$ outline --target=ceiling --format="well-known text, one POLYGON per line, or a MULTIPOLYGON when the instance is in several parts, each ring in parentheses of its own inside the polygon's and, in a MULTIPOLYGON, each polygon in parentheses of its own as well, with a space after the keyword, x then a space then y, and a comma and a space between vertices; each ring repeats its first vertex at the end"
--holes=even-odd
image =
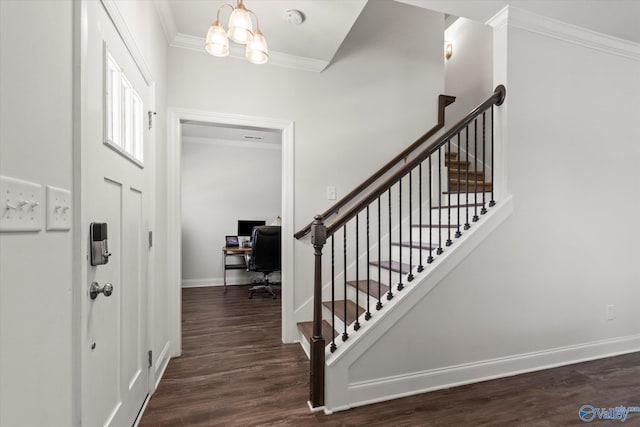
MULTIPOLYGON (((270 52, 269 65, 291 67, 311 71, 320 72, 328 66, 360 14, 368 0, 245 0, 245 6, 258 16, 260 27, 266 38, 270 52), (297 26, 285 20, 285 11, 296 8, 305 15, 304 23, 297 26)), ((508 4, 539 14, 633 42, 640 43, 640 0, 401 0, 397 1, 451 15, 464 17, 484 23, 508 4)), ((224 0, 155 0, 169 46, 204 52, 204 37, 224 0)), ((269 143, 280 143, 280 134, 257 129, 233 129, 203 124, 188 123, 183 125, 183 135, 188 137, 246 141, 245 135, 261 136, 263 141, 269 143)), ((231 42, 231 57, 244 58, 244 49, 231 42)), ((225 26, 230 13, 227 7, 220 18, 225 26)), ((226 0, 227 3, 235 4, 235 0, 226 0)))
POLYGON ((230 141, 251 143, 277 145, 281 144, 282 134, 279 130, 224 125, 191 121, 186 121, 181 123, 181 136, 187 138, 191 141, 207 142, 226 141, 230 141))
MULTIPOLYGON (((320 72, 328 66, 360 14, 368 0, 245 0, 245 6, 258 16, 260 27, 267 41, 270 53, 269 64, 320 72), (285 18, 285 10, 296 9, 304 13, 305 19, 301 25, 290 24, 285 18)), ((484 23, 508 4, 539 14, 633 42, 640 43, 640 0, 395 0, 400 2, 456 16, 464 17, 484 23)), ((169 45, 203 52, 206 32, 214 20, 218 9, 223 3, 235 4, 235 0, 154 0, 156 4, 169 45)), ((230 42, 231 57, 244 58, 244 47, 230 42)), ((230 14, 229 7, 222 11, 221 20, 225 26, 230 14)))
MULTIPOLYGON (((270 56, 268 64, 300 68, 312 71, 321 71, 329 64, 368 0, 245 0, 245 7, 253 11, 258 17, 260 28, 267 41, 270 56), (296 9, 303 13, 305 18, 302 24, 296 26, 285 19, 285 12, 291 9, 296 9)), ((215 19, 218 8, 225 3, 235 4, 235 0, 159 0, 155 2, 170 46, 204 51, 204 38, 209 28, 215 19)), ((244 58, 244 47, 230 42, 231 56, 244 58)), ((221 20, 226 29, 231 9, 225 8, 221 13, 221 20)))
POLYGON ((598 32, 640 44, 640 0, 395 0, 400 2, 485 23, 507 5, 523 9, 544 16, 598 32))

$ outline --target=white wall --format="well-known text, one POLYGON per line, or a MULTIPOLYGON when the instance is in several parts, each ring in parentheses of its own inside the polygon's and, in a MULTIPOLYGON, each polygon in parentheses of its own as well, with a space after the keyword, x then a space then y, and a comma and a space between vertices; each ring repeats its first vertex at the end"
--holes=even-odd
POLYGON ((455 102, 447 107, 446 118, 447 125, 452 125, 489 97, 493 92, 493 29, 487 25, 464 18, 460 18, 445 30, 445 43, 452 43, 453 53, 450 59, 445 59, 445 94, 457 97, 455 102))
POLYGON ((640 351, 640 313, 636 307, 640 298, 638 254, 640 250, 640 233, 634 226, 640 206, 635 166, 640 155, 640 129, 635 125, 640 114, 640 46, 635 46, 635 60, 574 42, 571 33, 563 40, 536 33, 547 28, 534 18, 518 16, 520 26, 507 26, 505 44, 507 83, 507 180, 509 190, 515 197, 515 210, 511 217, 395 326, 396 333, 388 333, 350 370, 349 383, 409 374, 440 375, 463 382, 479 378, 622 352, 640 351), (399 363, 389 363, 389 356, 401 347, 407 351, 399 363), (616 318, 607 321, 605 307, 613 304, 616 318), (421 328, 421 334, 408 333, 418 324, 440 326, 421 328), (523 18, 532 31, 522 29, 523 18))
MULTIPOLYGON (((72 425, 72 239, 70 231, 43 231, 0 233, 0 426, 33 426, 72 425)), ((38 183, 68 189, 72 187, 72 1, 45 2, 8 0, 0 3, 0 174, 38 183)))
MULTIPOLYGON (((326 200, 326 185, 336 185, 338 198, 344 195, 437 122, 437 98, 444 90, 444 79, 442 55, 444 20, 442 15, 394 2, 369 1, 331 64, 322 74, 270 66, 255 66, 245 61, 228 58, 214 58, 200 52, 171 49, 169 64, 169 104, 174 107, 291 120, 295 121, 295 228, 299 229, 333 202, 326 200)), ((295 245, 295 304, 296 308, 311 296, 312 268, 312 249, 305 239, 295 245)))
MULTIPOLYGON (((237 235, 237 220, 263 220, 270 225, 281 213, 281 145, 256 142, 228 141, 182 137, 182 285, 186 286, 223 285, 223 255, 221 250, 226 235, 237 235)), ((249 283, 255 274, 240 270, 229 270, 227 274, 227 283, 249 283)))
MULTIPOLYGON (((447 95, 456 96, 456 102, 448 107, 446 117, 446 123, 447 127, 454 125, 467 114, 493 94, 494 89, 493 82, 493 29, 487 25, 464 18, 458 18, 445 32, 445 44, 451 43, 453 51, 451 58, 445 60, 445 90, 447 95)), ((466 133, 461 136, 460 147, 452 149, 459 152, 459 158, 471 161, 470 170, 485 170, 485 181, 491 182, 491 144, 485 142, 490 141, 491 117, 488 112, 484 117, 479 116, 476 123, 470 125, 468 142, 466 133), (483 124, 486 132, 483 139, 483 124)), ((457 138, 451 142, 457 147, 457 138)))
MULTIPOLYGON (((79 420, 79 364, 76 334, 80 328, 72 322, 79 320, 77 304, 85 289, 82 283, 74 283, 72 269, 72 233, 63 231, 50 232, 44 231, 37 233, 1 233, 0 241, 0 426, 67 426, 77 424, 79 420)), ((73 68, 74 14, 72 1, 16 1, 0 1, 0 174, 73 190, 72 149, 74 119, 73 114, 73 68)), ((156 109, 162 118, 166 102, 166 44, 153 3, 118 1, 118 6, 156 82, 156 109)), ((158 273, 152 272, 150 278, 154 283, 152 298, 154 325, 151 336, 157 366, 168 336, 166 285, 166 257, 158 250, 158 273)), ((156 126, 156 146, 163 147, 165 126, 156 126)), ((156 247, 162 248, 163 234, 157 232, 156 247)), ((163 149, 159 149, 160 165, 166 162, 163 149)), ((165 219, 160 216, 155 226, 163 229, 165 219)), ((165 203, 157 200, 163 211, 165 203)))

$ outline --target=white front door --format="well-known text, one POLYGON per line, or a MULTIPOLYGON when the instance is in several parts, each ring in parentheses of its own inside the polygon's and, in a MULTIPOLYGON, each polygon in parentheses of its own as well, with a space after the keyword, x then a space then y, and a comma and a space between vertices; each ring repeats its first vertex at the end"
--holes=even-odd
POLYGON ((149 390, 148 337, 148 293, 149 245, 148 241, 150 194, 148 185, 152 159, 148 154, 150 134, 147 124, 147 111, 153 111, 153 87, 144 78, 101 2, 83 1, 83 18, 87 21, 83 31, 81 53, 85 58, 81 61, 83 130, 82 141, 82 231, 87 241, 87 256, 82 261, 86 277, 86 292, 82 297, 82 333, 81 346, 82 372, 81 376, 82 426, 132 426, 149 390), (90 223, 105 224, 109 255, 107 264, 92 265, 90 223), (89 287, 94 281, 99 292, 91 297, 89 287), (113 293, 103 291, 111 284, 113 293))

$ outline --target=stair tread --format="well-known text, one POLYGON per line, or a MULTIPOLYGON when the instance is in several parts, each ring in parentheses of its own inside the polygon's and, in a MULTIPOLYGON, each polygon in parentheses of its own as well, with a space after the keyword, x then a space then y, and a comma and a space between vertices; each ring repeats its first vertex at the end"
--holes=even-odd
MULTIPOLYGON (((356 308, 358 316, 362 314, 366 311, 363 307, 358 307, 354 302, 350 300, 346 300, 346 314, 345 311, 345 300, 336 300, 334 305, 335 309, 335 315, 341 320, 350 324, 354 322, 356 318, 356 308)), ((331 301, 324 301, 323 304, 326 307, 331 311, 331 301)))
MULTIPOLYGON (((378 293, 378 286, 379 282, 375 280, 369 280, 369 294, 374 297, 378 298, 382 295, 386 294, 388 292, 389 286, 382 283, 380 283, 380 293, 378 293)), ((357 281, 347 281, 347 284, 353 287, 357 287, 361 291, 367 293, 367 280, 359 280, 357 281)))
MULTIPOLYGON (((327 321, 323 320, 322 325, 322 335, 325 341, 325 343, 329 343, 332 339, 338 335, 338 334, 327 321)), ((311 344, 311 338, 313 334, 313 324, 312 320, 307 322, 300 322, 297 324, 299 329, 311 344)))
POLYGON ((458 180, 458 179, 454 177, 450 177, 452 178, 449 178, 449 183, 455 183, 468 184, 466 183, 473 185, 475 182, 479 185, 489 185, 493 184, 489 181, 468 179, 462 179, 458 180))
POLYGON ((457 224, 413 224, 412 227, 421 228, 457 228, 460 226, 457 224))
POLYGON ((395 246, 400 246, 410 248, 428 250, 437 249, 439 245, 435 244, 430 244, 427 242, 422 241, 422 246, 421 246, 419 241, 405 241, 401 242, 395 242, 391 244, 395 246))
POLYGON ((431 208, 435 210, 442 209, 453 209, 458 208, 473 207, 477 206, 479 207, 483 206, 483 203, 464 203, 466 204, 454 205, 446 205, 438 207, 433 207, 431 208))
POLYGON ((468 168, 471 163, 469 160, 449 159, 445 159, 445 166, 454 165, 462 165, 466 166, 465 169, 468 168))
POLYGON ((484 174, 484 171, 480 170, 460 169, 452 168, 448 168, 449 175, 453 175, 458 173, 463 174, 484 174))
POLYGON ((404 274, 411 272, 411 267, 409 264, 403 263, 402 264, 396 261, 390 261, 384 260, 386 261, 375 261, 371 262, 371 265, 377 266, 397 272, 400 272, 404 274))
MULTIPOLYGON (((468 191, 464 190, 459 192, 455 190, 451 190, 445 191, 442 192, 443 195, 456 194, 460 193, 469 194, 474 194, 474 189, 472 188, 468 191)), ((483 191, 480 187, 476 193, 480 196, 483 192, 484 193, 488 196, 492 195, 491 194, 491 190, 487 190, 483 191)))

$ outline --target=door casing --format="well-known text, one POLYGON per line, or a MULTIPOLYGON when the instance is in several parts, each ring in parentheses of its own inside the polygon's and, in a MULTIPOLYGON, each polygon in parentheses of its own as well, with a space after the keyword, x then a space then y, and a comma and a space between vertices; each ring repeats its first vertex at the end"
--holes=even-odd
POLYGON ((286 120, 186 109, 170 108, 168 112, 167 155, 167 222, 168 226, 167 245, 169 300, 170 307, 169 320, 169 334, 171 342, 171 355, 175 357, 181 354, 181 207, 181 143, 180 126, 183 121, 194 121, 229 126, 255 127, 282 131, 282 208, 282 269, 281 273, 282 287, 282 342, 293 342, 299 340, 294 320, 294 204, 294 122, 286 120))

